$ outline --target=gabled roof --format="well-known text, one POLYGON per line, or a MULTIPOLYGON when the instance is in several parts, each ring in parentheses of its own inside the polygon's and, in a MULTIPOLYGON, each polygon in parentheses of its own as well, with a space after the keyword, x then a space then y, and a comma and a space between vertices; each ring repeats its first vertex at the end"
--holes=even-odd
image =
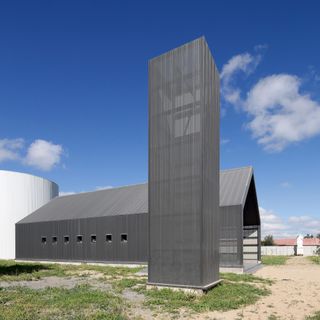
POLYGON ((224 170, 220 172, 220 206, 245 205, 245 201, 253 174, 253 169, 250 165, 249 167, 233 168, 235 169, 224 170))
MULTIPOLYGON (((133 214, 144 213, 148 213, 148 183, 109 189, 58 197, 48 203, 17 223, 26 223, 52 221, 76 219, 95 217, 133 214)), ((234 169, 221 171, 220 176, 220 206, 242 205, 244 206, 253 172, 252 166, 234 169)))
POLYGON ((52 221, 76 219, 95 217, 134 214, 148 212, 147 200, 147 184, 138 184, 140 185, 135 185, 109 189, 57 197, 48 203, 23 219, 18 223, 26 223, 52 221))

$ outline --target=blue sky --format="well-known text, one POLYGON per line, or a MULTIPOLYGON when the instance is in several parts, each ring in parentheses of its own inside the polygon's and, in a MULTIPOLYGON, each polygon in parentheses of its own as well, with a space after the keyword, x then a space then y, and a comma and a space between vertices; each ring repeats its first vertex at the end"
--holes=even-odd
POLYGON ((159 2, 109 1, 9 1, 0 3, 0 106, 1 110, 0 141, 0 169, 24 171, 57 181, 62 192, 78 192, 92 190, 100 187, 119 186, 147 181, 147 60, 202 35, 206 37, 221 75, 221 169, 253 164, 265 233, 271 233, 279 237, 311 232, 320 232, 320 159, 320 22, 319 18, 320 2, 313 0, 306 4, 301 1, 163 1, 159 2))

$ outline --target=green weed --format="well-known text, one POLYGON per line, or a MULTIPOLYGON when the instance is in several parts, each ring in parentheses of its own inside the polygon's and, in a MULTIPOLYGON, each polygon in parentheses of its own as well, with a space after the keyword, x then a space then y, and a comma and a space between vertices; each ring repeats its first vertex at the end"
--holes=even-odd
POLYGON ((267 265, 285 265, 287 260, 291 257, 289 256, 262 256, 262 264, 267 265))
POLYGON ((126 319, 122 309, 124 305, 122 299, 115 295, 97 290, 93 290, 88 286, 79 286, 73 289, 49 288, 42 290, 34 290, 26 288, 17 287, 0 291, 0 320, 12 319, 19 320, 26 320, 73 319, 81 320, 88 319, 98 319, 119 320, 126 319))

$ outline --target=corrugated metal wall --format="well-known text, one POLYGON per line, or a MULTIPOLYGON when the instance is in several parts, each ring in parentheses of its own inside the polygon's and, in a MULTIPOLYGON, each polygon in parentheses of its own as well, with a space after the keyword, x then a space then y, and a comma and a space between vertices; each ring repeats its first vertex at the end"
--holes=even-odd
POLYGON ((20 224, 16 224, 16 259, 57 260, 80 261, 122 262, 137 263, 147 262, 147 243, 148 239, 147 214, 135 214, 83 219, 20 224), (112 242, 106 242, 106 234, 112 234, 112 242), (127 234, 127 242, 121 242, 121 234, 127 234), (91 235, 96 235, 96 243, 91 243, 91 235), (82 235, 82 243, 77 243, 77 236, 82 235), (64 243, 64 236, 69 236, 69 243, 64 243), (57 237, 57 242, 53 244, 52 237, 57 237), (46 243, 41 242, 43 237, 46 237, 46 243))
POLYGON ((149 232, 149 283, 203 287, 218 280, 219 262, 219 116, 219 75, 204 37, 196 40, 149 61, 149 232))
POLYGON ((220 267, 243 267, 243 216, 242 209, 243 211, 241 204, 236 206, 220 207, 221 219, 221 227, 220 250, 220 267))

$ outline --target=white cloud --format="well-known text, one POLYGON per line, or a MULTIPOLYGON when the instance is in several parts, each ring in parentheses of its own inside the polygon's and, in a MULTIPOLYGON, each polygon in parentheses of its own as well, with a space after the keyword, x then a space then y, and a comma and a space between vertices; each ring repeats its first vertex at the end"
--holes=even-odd
POLYGON ((60 191, 59 194, 59 196, 66 196, 76 194, 76 192, 71 191, 67 192, 69 191, 66 192, 64 191, 60 191))
POLYGON ((254 71, 260 60, 260 56, 252 56, 251 54, 247 53, 242 53, 244 54, 240 54, 233 57, 224 65, 222 69, 221 76, 220 76, 223 82, 230 82, 235 74, 240 71, 244 72, 245 74, 249 74, 254 71))
POLYGON ((261 56, 259 55, 254 56, 248 53, 243 53, 233 57, 223 66, 222 71, 220 76, 222 85, 221 90, 223 98, 229 103, 234 105, 240 107, 242 103, 241 96, 241 90, 233 86, 233 81, 236 75, 241 72, 248 75, 254 71, 261 60, 261 56))
POLYGON ((308 233, 320 233, 320 218, 317 218, 305 215, 301 215, 303 216, 293 216, 289 217, 289 222, 290 222, 304 228, 311 228, 310 232, 308 233))
POLYGON ((254 118, 248 124, 248 128, 252 131, 253 135, 264 148, 269 151, 281 151, 290 144, 304 140, 320 133, 320 104, 315 101, 307 94, 300 93, 301 80, 296 76, 285 74, 279 74, 266 77, 258 81, 249 92, 246 100, 244 104, 246 112, 254 118))
POLYGON ((318 73, 317 72, 314 66, 312 65, 311 64, 308 68, 309 74, 308 73, 308 78, 312 78, 310 79, 316 82, 320 82, 320 74, 318 73))
POLYGON ((268 45, 266 44, 260 44, 255 46, 254 45, 254 50, 257 51, 263 51, 267 49, 268 47, 268 45))
POLYGON ((98 190, 96 191, 101 190, 111 189, 114 187, 112 186, 96 186, 95 190, 98 190))
POLYGON ((228 144, 230 141, 230 139, 221 139, 220 144, 223 145, 228 144))
POLYGON ((306 216, 291 216, 290 218, 289 216, 289 221, 292 222, 297 223, 304 222, 310 220, 310 217, 306 216))
POLYGON ((253 72, 261 59, 261 54, 253 55, 245 53, 233 57, 223 66, 221 74, 222 87, 221 91, 223 99, 233 105, 236 109, 240 109, 244 111, 249 115, 250 119, 246 126, 252 133, 253 137, 266 151, 273 152, 279 152, 286 148, 290 144, 296 143, 320 134, 320 103, 312 99, 310 94, 301 92, 301 79, 295 75, 285 74, 275 74, 262 78, 248 91, 246 95, 243 95, 239 87, 235 85, 235 76, 240 72, 247 75, 253 72))
MULTIPOLYGON (((88 191, 84 190, 79 192, 69 191, 61 191, 59 192, 59 196, 66 196, 75 194, 79 193, 92 192, 92 190, 88 191)), ((112 186, 96 186, 94 190, 94 191, 105 190, 115 188, 112 186)))
POLYGON ((45 140, 38 139, 33 142, 29 147, 27 151, 27 154, 24 160, 24 163, 30 166, 32 166, 42 170, 47 171, 51 170, 55 165, 59 164, 63 151, 62 146, 45 140))
POLYGON ((280 238, 295 237, 299 234, 316 234, 320 233, 320 218, 316 218, 306 215, 296 216, 292 216, 287 219, 281 218, 279 214, 275 213, 274 211, 259 207, 260 215, 261 219, 262 239, 265 235, 272 234, 276 238, 280 238))
POLYGON ((292 186, 291 183, 290 183, 286 181, 285 181, 281 183, 280 182, 280 186, 284 188, 290 188, 292 186))
POLYGON ((60 163, 61 158, 64 151, 62 146, 57 144, 53 144, 52 142, 40 139, 34 141, 27 147, 24 139, 20 138, 12 139, 8 139, 0 139, 0 163, 4 161, 18 161, 22 164, 35 167, 41 170, 47 171, 52 169, 56 165, 60 163))
POLYGON ((259 207, 261 222, 262 235, 264 236, 268 234, 272 234, 273 236, 278 237, 286 230, 287 230, 287 226, 282 220, 279 215, 278 215, 271 210, 268 210, 264 208, 260 207, 259 207))
POLYGON ((21 149, 22 149, 24 144, 24 140, 20 138, 16 139, 0 139, 0 162, 11 160, 16 160, 20 158, 20 154, 19 153, 21 149))

